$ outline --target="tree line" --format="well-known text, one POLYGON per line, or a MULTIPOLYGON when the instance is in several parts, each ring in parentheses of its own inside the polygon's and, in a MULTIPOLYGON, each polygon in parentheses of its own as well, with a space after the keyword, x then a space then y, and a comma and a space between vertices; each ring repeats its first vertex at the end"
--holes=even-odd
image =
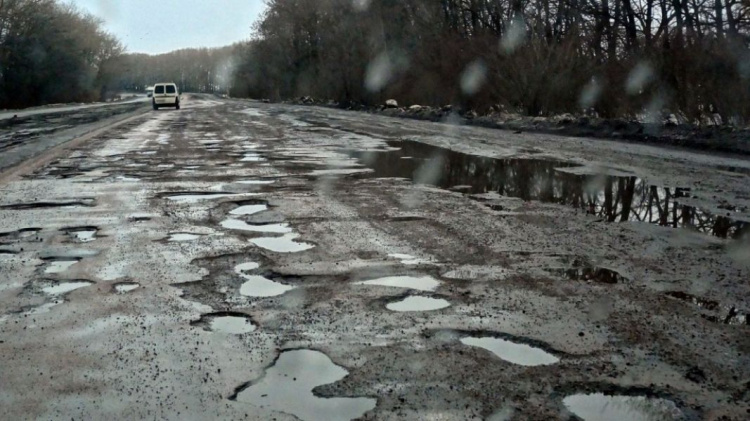
POLYGON ((163 54, 154 55, 140 54, 126 54, 122 59, 116 83, 120 89, 131 91, 143 91, 149 86, 159 82, 175 82, 181 92, 218 93, 227 93, 231 85, 234 66, 233 54, 234 50, 233 46, 218 48, 205 48, 183 49, 163 54))
POLYGON ((51 103, 100 100, 105 99, 112 86, 118 67, 117 62, 125 49, 117 39, 102 28, 102 22, 93 16, 82 12, 71 5, 54 0, 0 0, 0 108, 18 108, 51 103))
POLYGON ((482 112, 493 106, 536 116, 568 112, 592 112, 605 117, 661 118, 665 112, 674 113, 689 122, 747 123, 750 113, 750 51, 748 47, 750 3, 734 0, 268 0, 265 15, 256 23, 252 40, 236 48, 237 64, 232 90, 235 95, 277 99, 305 96, 376 105, 391 97, 404 104, 441 105, 452 103, 482 112))

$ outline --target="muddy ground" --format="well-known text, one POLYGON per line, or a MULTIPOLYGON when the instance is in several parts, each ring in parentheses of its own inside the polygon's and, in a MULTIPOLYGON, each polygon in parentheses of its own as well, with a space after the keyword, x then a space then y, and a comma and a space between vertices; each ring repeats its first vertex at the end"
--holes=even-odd
POLYGON ((308 379, 326 370, 302 371, 306 397, 322 406, 345 401, 356 409, 333 408, 344 419, 575 419, 570 395, 600 393, 667 401, 673 410, 642 419, 747 419, 750 413, 750 244, 747 237, 750 218, 750 160, 617 142, 462 127, 318 108, 186 96, 183 109, 153 111, 72 147, 49 150, 47 159, 0 175, 0 402, 7 419, 296 419, 323 419, 325 408, 273 404, 275 389, 258 398, 254 393, 276 380, 295 385, 277 371, 292 357, 321 358, 317 367, 336 365, 339 371, 323 379, 308 379), (543 354, 554 363, 524 365, 461 341, 473 337, 503 339, 543 354), (392 312, 399 301, 414 295, 450 305, 431 311, 392 312), (411 288, 360 284, 386 277, 404 277, 411 288), (418 287, 413 278, 424 278, 437 287, 418 287))

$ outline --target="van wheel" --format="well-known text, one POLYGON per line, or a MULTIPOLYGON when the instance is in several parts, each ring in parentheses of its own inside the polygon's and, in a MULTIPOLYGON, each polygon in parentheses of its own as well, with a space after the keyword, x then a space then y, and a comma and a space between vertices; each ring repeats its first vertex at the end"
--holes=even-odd
POLYGON ((153 106, 153 110, 158 110, 159 108, 159 107, 155 102, 151 105, 153 106))
POLYGON ((175 105, 175 109, 178 110, 180 110, 180 104, 178 100, 175 105))

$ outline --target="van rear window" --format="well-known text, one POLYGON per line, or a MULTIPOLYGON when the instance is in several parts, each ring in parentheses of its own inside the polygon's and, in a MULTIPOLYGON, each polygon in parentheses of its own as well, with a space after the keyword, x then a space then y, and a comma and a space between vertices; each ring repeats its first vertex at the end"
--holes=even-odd
POLYGON ((160 86, 156 86, 154 92, 154 93, 159 94, 164 94, 164 86, 162 85, 160 86))
POLYGON ((176 91, 175 86, 171 85, 167 85, 166 87, 166 91, 168 94, 172 94, 176 93, 176 91))

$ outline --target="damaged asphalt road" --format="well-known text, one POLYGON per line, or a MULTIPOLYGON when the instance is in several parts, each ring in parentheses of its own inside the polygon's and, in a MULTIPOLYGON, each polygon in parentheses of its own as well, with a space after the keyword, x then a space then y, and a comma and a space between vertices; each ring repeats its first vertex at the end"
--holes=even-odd
POLYGON ((747 419, 750 409, 750 242, 750 160, 606 141, 507 132, 398 119, 319 108, 276 105, 193 96, 185 99, 183 109, 149 112, 78 143, 48 151, 46 155, 0 175, 0 405, 8 419, 354 419, 674 419, 747 419))

